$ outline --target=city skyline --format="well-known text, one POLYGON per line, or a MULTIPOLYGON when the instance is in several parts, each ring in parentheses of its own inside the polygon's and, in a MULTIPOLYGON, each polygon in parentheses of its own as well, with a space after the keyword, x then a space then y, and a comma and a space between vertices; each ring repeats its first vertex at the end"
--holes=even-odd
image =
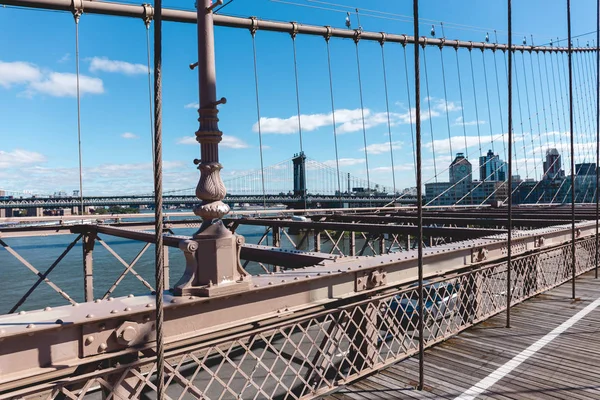
MULTIPOLYGON (((60 190, 70 191, 78 187, 77 136, 73 20, 69 13, 33 13, 8 7, 0 10, 0 20, 6 35, 17 39, 0 43, 0 106, 12 112, 6 113, 0 136, 14 139, 0 144, 0 180, 4 189, 49 192, 60 190), (33 28, 32 36, 17 35, 24 22, 33 28), (42 25, 53 31, 53 38, 43 34, 42 25)), ((152 189, 152 175, 145 31, 142 21, 85 15, 80 20, 80 63, 82 78, 82 135, 84 194, 142 192, 152 189)), ((414 91, 409 53, 407 90, 402 45, 385 44, 390 117, 389 130, 379 43, 359 42, 364 102, 360 102, 354 43, 350 40, 331 40, 333 84, 340 167, 366 177, 366 160, 373 181, 393 186, 389 148, 393 150, 396 187, 414 187, 413 163, 414 91), (365 118, 366 144, 362 137, 362 113, 365 118)), ((324 163, 335 164, 332 115, 327 68, 327 55, 324 38, 297 36, 297 47, 300 108, 296 102, 291 38, 286 36, 257 31, 256 40, 264 163, 269 166, 281 160, 281 155, 299 152, 298 107, 304 142, 303 151, 324 163), (281 48, 282 52, 269 52, 272 45, 281 48)), ((506 160, 502 147, 506 144, 506 93, 496 91, 494 67, 498 70, 499 87, 506 87, 505 59, 499 54, 473 52, 475 89, 468 78, 458 87, 456 62, 453 49, 444 50, 446 81, 436 72, 442 68, 438 48, 426 48, 428 73, 423 75, 422 97, 424 180, 439 180, 447 172, 435 164, 447 164, 458 150, 467 154, 496 143, 496 153, 506 160), (486 62, 489 82, 486 87, 482 63, 486 62)), ((248 31, 218 27, 216 32, 218 93, 229 101, 220 107, 220 127, 224 134, 221 150, 224 178, 259 167, 260 163, 251 37, 248 31)), ((197 74, 189 70, 196 39, 195 26, 165 24, 164 63, 164 177, 166 190, 195 186, 199 177, 191 161, 198 156, 198 146, 193 137, 197 127, 197 74)), ((492 28, 496 28, 499 42, 506 42, 504 8, 492 3, 484 10, 474 0, 459 12, 451 4, 423 5, 422 18, 445 21, 445 25, 421 23, 423 35, 476 41, 497 40, 492 28), (478 29, 466 29, 459 24, 472 25, 477 20, 478 29)), ((567 34, 562 7, 538 1, 515 5, 515 44, 525 40, 545 44, 567 34), (521 17, 543 6, 550 26, 521 17)), ((291 21, 344 28, 345 13, 266 2, 235 2, 225 9, 228 13, 291 21)), ((565 134, 566 126, 555 114, 547 127, 519 128, 519 145, 542 136, 545 142, 565 134)), ((412 25, 406 21, 381 19, 366 15, 360 18, 363 29, 409 34, 412 25)), ((574 35, 589 32, 594 19, 585 12, 586 1, 573 6, 574 35)), ((525 164, 538 164, 544 155, 529 148, 530 161, 519 147, 515 159, 522 176, 534 177, 525 164)), ((377 3, 378 11, 409 15, 408 4, 377 3)), ((462 74, 471 74, 468 50, 459 50, 462 74)), ((165 7, 192 7, 192 3, 165 1, 165 7)), ((581 125, 580 159, 587 141, 581 125)), ((368 6, 364 3, 341 2, 348 6, 368 6)), ((518 75, 523 92, 527 86, 523 76, 518 75)), ((351 28, 357 28, 356 15, 351 15, 351 28)), ((580 46, 593 37, 582 36, 580 46)))

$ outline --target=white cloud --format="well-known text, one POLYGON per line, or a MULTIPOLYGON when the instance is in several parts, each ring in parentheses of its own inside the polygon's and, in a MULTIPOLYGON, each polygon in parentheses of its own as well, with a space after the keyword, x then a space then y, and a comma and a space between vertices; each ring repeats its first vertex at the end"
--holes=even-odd
MULTIPOLYGON (((219 144, 221 148, 242 149, 251 147, 247 143, 240 139, 236 137, 228 135, 223 135, 222 140, 219 144)), ((196 141, 196 137, 182 137, 177 140, 176 144, 195 145, 200 144, 196 141)), ((268 148, 265 146, 263 146, 263 149, 268 148)))
MULTIPOLYGON (((24 94, 30 96, 38 93, 45 94, 57 97, 76 96, 76 75, 71 73, 63 73, 40 69, 37 65, 24 62, 4 62, 0 61, 0 87, 10 88, 13 85, 26 85, 24 94)), ((91 77, 84 75, 80 75, 80 94, 100 94, 104 92, 103 81, 100 79, 91 77)))
MULTIPOLYGON (((394 167, 394 171, 414 171, 414 164, 410 163, 406 164, 395 165, 394 167)), ((371 168, 370 171, 373 172, 378 173, 391 172, 392 170, 391 166, 386 166, 384 167, 379 167, 371 168)))
POLYGON ((121 137, 125 139, 138 139, 139 137, 139 136, 130 132, 126 132, 122 134, 121 137))
MULTIPOLYGON (((77 93, 77 78, 75 74, 69 73, 50 72, 46 77, 41 80, 30 82, 29 87, 26 92, 27 94, 40 93, 58 97, 75 97, 77 93)), ((80 75, 80 92, 82 95, 87 93, 94 94, 99 94, 104 93, 103 81, 99 78, 95 78, 84 75, 80 75)))
MULTIPOLYGON (((352 166, 362 164, 366 163, 364 158, 340 158, 339 161, 339 166, 342 167, 352 166)), ((331 167, 336 167, 336 160, 328 160, 322 163, 326 165, 327 165, 331 167)))
MULTIPOLYGON (((242 140, 236 137, 227 135, 223 135, 222 137, 222 141, 220 143, 220 147, 235 149, 241 149, 250 147, 249 145, 242 140)), ((264 150, 265 146, 263 146, 264 150)))
POLYGON ((197 103, 192 102, 185 105, 184 108, 189 109, 199 109, 199 104, 197 103))
MULTIPOLYGON (((364 117, 364 128, 369 129, 379 125, 387 125, 388 121, 388 112, 375 112, 366 108, 361 111, 361 109, 340 109, 335 111, 335 119, 337 131, 340 134, 359 131, 363 130, 363 115, 364 117)), ((261 132, 267 134, 294 134, 298 132, 298 116, 295 115, 288 118, 264 117, 260 118, 261 132)), ((301 114, 300 119, 303 132, 313 131, 320 128, 333 125, 333 113, 318 114, 301 114)), ((389 120, 390 126, 395 126, 399 124, 407 124, 414 123, 416 114, 416 110, 413 108, 403 113, 389 112, 389 120)), ((440 115, 440 112, 433 109, 422 111, 421 116, 421 120, 426 120, 430 117, 436 117, 440 115)), ((252 128, 253 132, 258 132, 258 123, 255 123, 252 128)))
POLYGON ((146 74, 148 73, 148 66, 141 64, 136 64, 123 61, 115 60, 111 60, 105 57, 93 57, 89 59, 90 63, 89 71, 94 72, 99 72, 97 71, 116 73, 122 73, 127 75, 146 74))
POLYGON ((463 108, 460 105, 454 102, 441 99, 430 98, 430 100, 435 104, 431 107, 434 109, 441 112, 452 112, 459 111, 463 108))
POLYGON ((0 150, 0 168, 11 168, 20 166, 25 165, 29 165, 46 162, 46 157, 39 153, 20 149, 16 149, 9 152, 0 150))
MULTIPOLYGON (((425 147, 431 149, 435 148, 436 155, 441 154, 448 153, 450 149, 450 143, 454 153, 466 150, 465 149, 465 141, 467 149, 468 148, 480 145, 483 147, 488 145, 492 140, 489 135, 481 136, 481 137, 472 135, 468 136, 460 136, 452 136, 450 141, 448 138, 435 140, 424 144, 425 147)), ((493 138, 495 142, 501 143, 503 136, 501 135, 495 135, 493 138)), ((485 149, 481 148, 483 152, 485 149)))
POLYGON ((24 62, 4 62, 0 61, 0 86, 7 88, 11 87, 14 84, 25 84, 39 80, 43 77, 38 67, 32 64, 24 62))
POLYGON ((467 126, 482 125, 486 123, 486 121, 480 120, 467 121, 463 121, 463 116, 458 116, 460 117, 457 117, 453 124, 453 126, 467 126))
MULTIPOLYGON (((368 145, 366 148, 368 153, 371 154, 377 154, 388 153, 390 150, 390 144, 391 143, 387 142, 385 143, 381 143, 368 145)), ((398 141, 394 141, 396 142, 392 142, 392 148, 393 150, 397 150, 401 148, 402 142, 398 141)), ((364 146, 360 151, 364 151, 365 150, 364 146)))

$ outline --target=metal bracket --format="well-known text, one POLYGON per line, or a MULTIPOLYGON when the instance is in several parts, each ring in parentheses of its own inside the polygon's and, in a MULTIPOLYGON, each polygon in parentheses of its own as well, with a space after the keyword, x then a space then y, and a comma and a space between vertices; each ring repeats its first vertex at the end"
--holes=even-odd
POLYGON ((545 238, 543 236, 539 236, 541 237, 535 238, 534 245, 535 248, 539 248, 543 246, 544 246, 545 242, 545 238))
POLYGON ((370 272, 363 272, 357 273, 356 277, 355 286, 355 291, 358 292, 366 290, 375 288, 381 286, 385 286, 387 282, 387 273, 381 269, 377 269, 370 272))
POLYGON ((485 246, 480 248, 476 248, 472 250, 471 259, 471 263, 475 263, 483 261, 487 259, 488 250, 485 246))
POLYGON ((253 16, 251 18, 250 16, 251 23, 250 32, 253 37, 258 29, 258 21, 257 17, 253 16))
POLYGON ((87 357, 117 351, 141 344, 146 344, 155 340, 154 321, 154 317, 148 315, 139 318, 138 322, 129 320, 125 321, 121 321, 117 319, 106 320, 96 323, 90 323, 82 326, 81 357, 87 357))
POLYGON ((154 9, 151 4, 147 4, 146 3, 142 5, 144 10, 144 16, 143 18, 146 28, 149 28, 150 24, 154 17, 154 9))

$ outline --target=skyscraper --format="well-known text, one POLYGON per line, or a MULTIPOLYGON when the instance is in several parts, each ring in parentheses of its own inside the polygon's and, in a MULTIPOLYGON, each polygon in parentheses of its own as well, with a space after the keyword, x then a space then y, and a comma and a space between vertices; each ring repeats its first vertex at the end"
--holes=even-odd
POLYGON ((546 161, 543 162, 544 175, 543 179, 552 181, 557 179, 561 179, 565 177, 564 170, 561 169, 561 158, 559 153, 556 148, 549 148, 546 153, 546 161))
POLYGON ((479 157, 480 181, 505 181, 507 178, 507 167, 506 163, 499 158, 499 155, 495 155, 493 151, 489 149, 487 155, 479 157))
POLYGON ((450 183, 456 183, 460 182, 464 184, 470 184, 472 181, 472 166, 470 162, 466 159, 463 153, 457 153, 456 157, 450 165, 449 170, 449 175, 450 183))

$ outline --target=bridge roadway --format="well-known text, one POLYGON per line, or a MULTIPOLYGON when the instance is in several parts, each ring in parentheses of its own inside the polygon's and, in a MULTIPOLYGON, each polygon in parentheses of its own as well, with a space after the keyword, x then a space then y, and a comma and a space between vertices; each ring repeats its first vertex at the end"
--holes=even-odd
MULTIPOLYGON (((323 205, 339 204, 341 198, 341 203, 373 205, 384 205, 393 201, 402 204, 415 204, 415 197, 404 197, 399 199, 395 196, 382 195, 370 196, 347 196, 321 195, 307 195, 306 202, 308 206, 319 203, 323 205)), ((27 208, 64 208, 81 206, 81 199, 77 197, 33 197, 25 198, 0 199, 0 209, 27 208)), ((126 195, 128 196, 89 196, 83 198, 84 207, 103 206, 151 206, 155 203, 153 195, 141 196, 126 195)), ((304 206, 304 199, 298 196, 267 195, 264 199, 262 195, 228 195, 223 201, 230 205, 237 204, 270 204, 299 205, 304 206)), ((165 195, 162 202, 166 205, 191 205, 200 203, 196 195, 165 195)))
POLYGON ((511 328, 505 328, 506 319, 503 313, 468 329, 453 338, 425 351, 425 387, 422 392, 415 389, 415 384, 418 380, 418 358, 412 357, 347 386, 324 398, 330 400, 449 399, 548 399, 600 399, 600 347, 597 342, 600 328, 600 282, 591 271, 577 278, 577 300, 572 300, 570 282, 528 300, 511 309, 511 328))

